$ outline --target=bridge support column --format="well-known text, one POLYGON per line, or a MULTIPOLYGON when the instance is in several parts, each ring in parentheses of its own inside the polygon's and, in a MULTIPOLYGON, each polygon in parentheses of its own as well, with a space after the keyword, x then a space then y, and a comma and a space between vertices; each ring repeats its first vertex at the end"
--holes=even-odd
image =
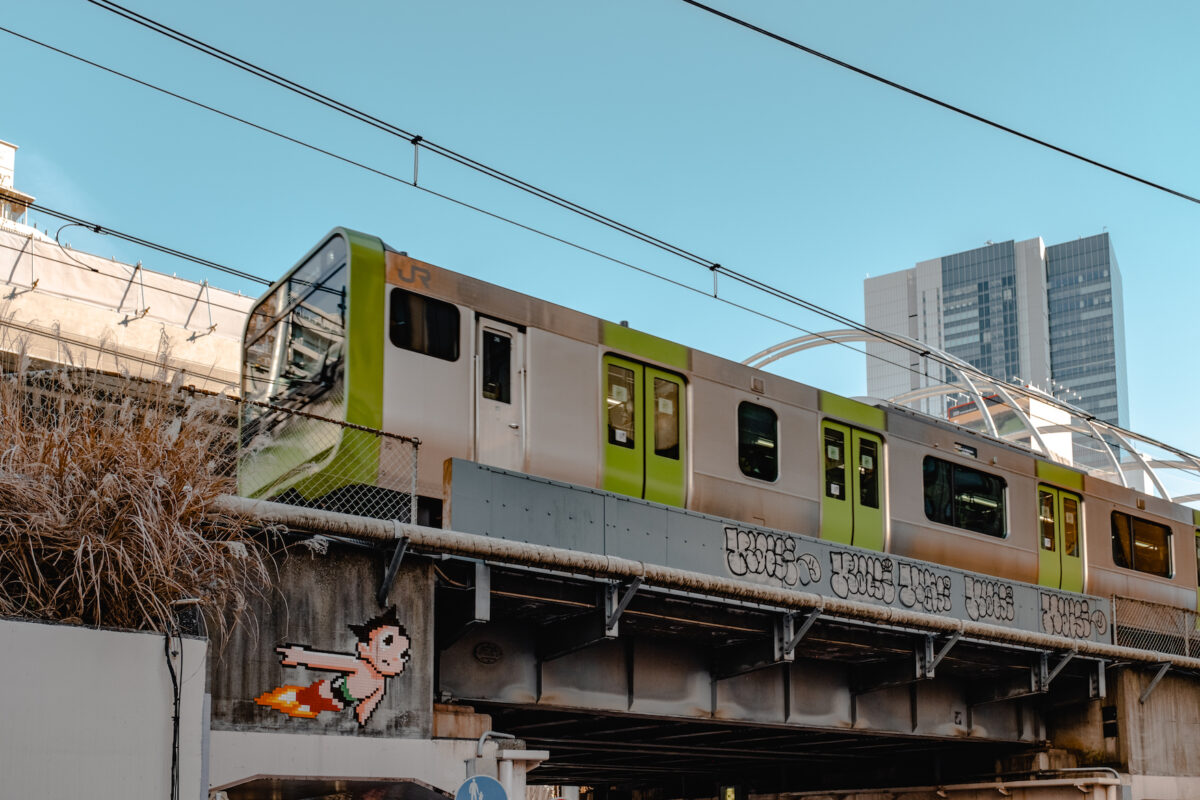
POLYGON ((510 800, 523 800, 526 795, 526 774, 549 758, 550 754, 548 750, 529 750, 523 749, 515 750, 499 749, 496 755, 498 780, 504 787, 510 800))

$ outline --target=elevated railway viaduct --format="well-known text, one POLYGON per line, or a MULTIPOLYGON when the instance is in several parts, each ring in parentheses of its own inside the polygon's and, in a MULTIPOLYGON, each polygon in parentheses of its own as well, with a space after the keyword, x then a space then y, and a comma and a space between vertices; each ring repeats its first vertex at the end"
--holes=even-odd
POLYGON ((229 798, 438 795, 472 774, 492 772, 520 791, 524 781, 588 790, 598 797, 710 798, 814 793, 822 797, 1200 797, 1200 757, 1190 742, 1200 718, 1200 660, 1189 656, 1191 632, 1148 625, 1139 648, 1114 644, 1113 627, 1128 623, 1111 599, 1071 596, 810 540, 787 549, 770 538, 779 533, 458 461, 448 471, 448 527, 438 529, 234 498, 227 505, 308 540, 280 565, 280 587, 256 608, 257 628, 215 644, 210 661, 210 784, 229 798), (355 653, 357 627, 393 605, 410 648, 404 672, 387 677, 377 706, 362 719, 363 698, 331 678, 338 671, 282 652, 288 645, 309 653, 355 653), (308 715, 282 713, 261 700, 273 688, 293 684, 341 699, 308 715))

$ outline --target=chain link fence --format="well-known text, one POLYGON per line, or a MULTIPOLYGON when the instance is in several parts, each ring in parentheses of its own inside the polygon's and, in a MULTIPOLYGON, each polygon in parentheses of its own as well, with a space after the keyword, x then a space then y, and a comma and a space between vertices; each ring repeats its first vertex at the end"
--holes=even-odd
POLYGON ((70 367, 58 367, 41 370, 24 370, 10 385, 17 390, 15 403, 28 411, 41 408, 48 417, 85 408, 100 408, 105 419, 116 422, 125 409, 134 413, 156 413, 186 421, 204 431, 207 445, 212 450, 211 472, 235 479, 237 495, 375 518, 417 522, 418 438, 389 433, 332 418, 343 409, 341 404, 326 406, 327 416, 278 405, 243 400, 155 380, 70 367))
POLYGON ((1113 596, 1113 605, 1115 644, 1145 650, 1169 654, 1200 657, 1200 632, 1197 628, 1200 618, 1196 611, 1122 596, 1113 596))
POLYGON ((417 479, 419 440, 284 407, 249 401, 230 401, 237 404, 237 417, 242 421, 235 466, 239 495, 375 518, 417 522, 417 479))

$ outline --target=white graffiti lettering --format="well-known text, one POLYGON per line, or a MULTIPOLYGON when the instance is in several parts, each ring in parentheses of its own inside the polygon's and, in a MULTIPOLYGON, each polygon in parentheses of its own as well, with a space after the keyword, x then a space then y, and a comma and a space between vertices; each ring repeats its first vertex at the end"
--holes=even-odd
POLYGON ((789 587, 806 586, 821 580, 821 569, 818 561, 812 554, 796 552, 796 539, 784 535, 753 531, 727 526, 725 530, 725 546, 727 566, 732 574, 739 577, 750 575, 769 577, 789 587))
POLYGON ((950 576, 918 565, 899 562, 899 598, 902 604, 909 608, 915 607, 927 612, 936 613, 946 613, 951 610, 952 604, 950 576))
POLYGON ((851 595, 866 597, 889 604, 894 602, 896 595, 893 561, 889 558, 871 556, 859 553, 839 551, 832 551, 830 555, 831 565, 831 587, 839 597, 846 598, 851 595))
POLYGON ((964 596, 967 614, 971 620, 994 620, 1004 622, 1011 622, 1015 620, 1016 611, 1014 593, 1014 587, 1010 584, 994 580, 983 579, 968 575, 964 577, 964 596))
POLYGON ((1093 608, 1087 599, 1051 594, 1042 592, 1041 596, 1042 628, 1044 632, 1065 637, 1084 639, 1091 638, 1094 631, 1102 635, 1107 631, 1108 622, 1102 610, 1093 608))

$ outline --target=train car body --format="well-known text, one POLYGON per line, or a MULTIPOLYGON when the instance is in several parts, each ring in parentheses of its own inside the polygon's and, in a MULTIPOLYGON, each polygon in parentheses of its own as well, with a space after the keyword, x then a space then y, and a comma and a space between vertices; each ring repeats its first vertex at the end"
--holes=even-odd
MULTIPOLYGON (((1197 605, 1197 517, 1194 510, 1092 477, 1012 444, 894 406, 852 400, 415 260, 371 237, 338 228, 265 294, 250 314, 245 338, 243 397, 375 429, 420 437, 421 521, 438 525, 444 461, 456 457, 773 528, 1025 582, 1102 596, 1121 595, 1187 608, 1197 605)), ((312 501, 316 476, 336 470, 342 498, 377 487, 409 490, 400 477, 386 474, 386 448, 400 445, 351 428, 328 431, 318 421, 287 418, 248 404, 242 433, 255 469, 242 469, 242 494, 269 498, 293 491, 312 501)))

